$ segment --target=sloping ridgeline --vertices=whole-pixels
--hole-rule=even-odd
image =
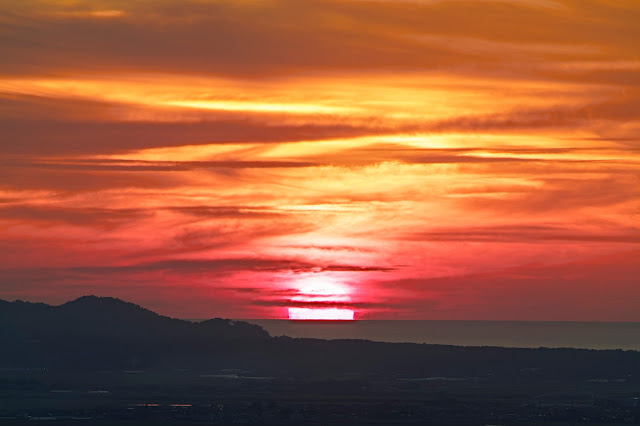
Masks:
[[[284,337],[273,338],[261,327],[239,321],[216,319],[195,323],[162,316],[133,304],[116,299],[87,296],[59,306],[34,303],[0,301],[0,337],[3,349],[0,353],[0,363],[3,368],[43,367],[66,370],[123,369],[201,368],[209,370],[231,366],[267,375],[290,375],[323,376],[348,373],[399,374],[417,377],[441,376],[454,377],[484,376],[489,375],[511,377],[533,372],[537,375],[559,378],[599,378],[640,377],[640,351],[564,349],[522,349],[491,347],[465,347],[403,343],[385,343],[357,340],[296,339]]]

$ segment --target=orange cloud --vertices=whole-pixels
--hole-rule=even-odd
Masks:
[[[637,221],[640,154],[639,32],[640,6],[605,0],[404,1],[322,0],[208,1],[104,2],[44,0],[1,3],[0,57],[7,58],[0,75],[0,297],[59,302],[88,292],[122,297],[181,316],[283,317],[287,308],[343,308],[361,318],[640,320],[632,304],[639,272],[632,261],[640,233]],[[310,296],[299,300],[304,283],[310,280],[342,289],[350,300]]]

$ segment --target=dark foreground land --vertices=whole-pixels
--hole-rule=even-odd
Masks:
[[[537,349],[477,348],[416,344],[389,344],[364,341],[273,338],[258,326],[219,319],[196,323],[167,318],[117,299],[86,297],[60,306],[0,301],[0,426],[18,424],[136,425],[167,424],[351,424],[551,425],[640,423],[640,352],[563,349]]]

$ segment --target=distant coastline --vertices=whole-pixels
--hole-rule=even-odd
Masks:
[[[615,338],[634,338],[640,324],[411,321],[297,322],[277,320],[265,321],[272,334],[278,334],[275,326],[286,327],[289,335],[298,330],[328,333],[334,340],[273,337],[261,326],[242,321],[217,318],[193,322],[160,315],[136,304],[109,297],[85,296],[57,306],[29,302],[0,300],[0,340],[5,344],[0,352],[0,378],[4,399],[0,406],[0,420],[7,425],[44,420],[59,424],[82,419],[94,425],[164,424],[169,425],[198,424],[347,424],[351,425],[452,424],[540,424],[570,425],[595,420],[602,424],[639,421],[640,352],[628,350],[530,349],[377,342],[347,339],[348,335],[406,340],[414,333],[430,340],[466,337],[465,344],[473,343],[472,336],[487,344],[486,334],[531,343],[534,337],[547,339],[572,334],[593,344],[607,331]]]
[[[296,321],[284,320],[242,319],[247,322],[261,326],[273,336],[332,339],[362,339],[395,343],[402,342],[440,344],[462,346],[496,346],[522,348],[535,348],[542,347],[557,348],[562,347],[586,349],[607,349],[640,350],[640,322],[583,322],[537,321],[484,321],[440,320],[368,320],[346,321]]]

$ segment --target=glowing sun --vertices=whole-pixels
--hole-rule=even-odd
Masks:
[[[354,311],[350,308],[330,306],[351,303],[351,298],[347,287],[321,276],[310,276],[296,283],[298,293],[289,299],[298,306],[288,308],[288,318],[291,320],[354,320]],[[310,307],[304,307],[305,303]]]
[[[288,310],[289,320],[354,320],[354,311],[350,309],[340,308],[311,308],[289,307]]]

